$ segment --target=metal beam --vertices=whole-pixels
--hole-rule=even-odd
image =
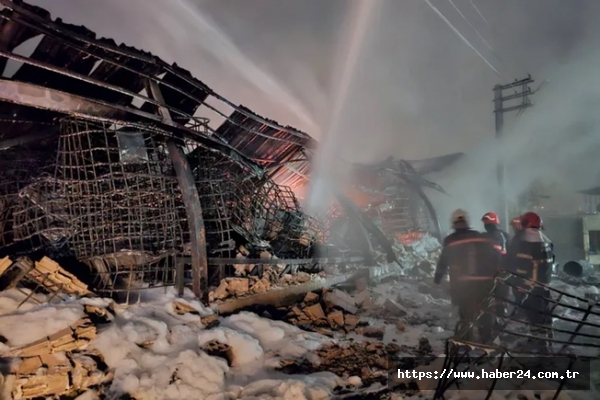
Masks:
[[[300,140],[293,140],[265,135],[257,130],[244,128],[250,133],[277,141],[287,142],[311,148],[316,148],[317,142],[310,136],[289,127],[285,127],[245,110],[217,94],[208,87],[174,69],[164,61],[137,51],[133,51],[94,40],[79,34],[55,22],[42,19],[37,15],[10,0],[0,0],[0,4],[31,20],[38,24],[32,24],[17,18],[2,16],[4,18],[29,27],[47,35],[71,47],[135,73],[143,77],[149,77],[140,71],[129,67],[112,59],[106,59],[95,54],[88,48],[82,48],[71,41],[65,40],[64,36],[84,43],[88,46],[93,46],[109,52],[139,60],[147,63],[161,66],[164,70],[176,76],[196,88],[219,100],[243,115],[271,128],[291,134]],[[176,87],[165,82],[160,83],[203,105],[226,119],[235,126],[242,127],[216,108]],[[302,140],[307,140],[306,145]]]
[[[88,119],[93,119],[125,124],[131,124],[131,115],[137,116],[149,121],[154,121],[163,130],[175,130],[184,136],[192,139],[207,147],[218,151],[227,157],[243,165],[251,170],[262,170],[262,168],[234,147],[212,137],[208,137],[198,132],[175,123],[166,121],[161,116],[136,109],[122,106],[80,96],[28,83],[0,79],[0,101],[4,101],[30,107],[54,111]]]
[[[208,293],[205,289],[208,282],[208,274],[206,244],[205,229],[200,201],[193,176],[186,158],[183,152],[173,139],[169,139],[167,143],[168,150],[174,166],[186,211],[191,244],[192,278],[193,293],[199,298],[203,295],[207,299]]]
[[[201,204],[190,166],[182,150],[173,139],[168,139],[167,144],[168,150],[174,166],[186,211],[191,245],[192,283],[194,293],[196,297],[204,296],[208,299],[206,288],[208,281],[208,273],[205,228]],[[155,101],[164,105],[164,99],[157,83],[152,80],[146,80],[147,91]],[[183,264],[179,262],[177,270],[178,295],[183,296],[183,274],[184,270]],[[159,105],[158,110],[164,122],[173,123],[169,110],[165,107]]]
[[[114,117],[121,118],[125,115],[125,111],[120,109],[116,106],[112,106],[71,94],[27,83],[0,79],[0,99],[12,103],[43,109],[86,117],[102,117],[107,118]]]

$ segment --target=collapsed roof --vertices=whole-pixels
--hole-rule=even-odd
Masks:
[[[224,98],[176,64],[170,65],[152,54],[123,44],[117,46],[112,39],[97,38],[95,33],[84,27],[65,23],[60,19],[52,20],[50,13],[44,9],[18,1],[0,0],[0,4],[7,7],[1,11],[0,31],[4,42],[0,54],[0,66],[4,72],[0,85],[0,117],[6,126],[0,133],[0,149],[57,135],[60,127],[52,122],[66,114],[98,119],[151,123],[177,129],[181,135],[191,136],[208,147],[219,151],[257,172],[267,173],[277,184],[294,188],[305,186],[309,173],[308,149],[316,148],[316,141],[307,134],[289,126],[282,126]],[[428,160],[411,162],[421,174],[441,169],[461,155],[453,154]],[[27,42],[39,42],[29,57],[14,53],[15,49]],[[214,127],[211,122],[199,117],[207,111],[225,120],[220,126]],[[150,83],[157,84],[163,98],[162,103],[148,96]],[[162,106],[172,114],[172,121],[166,121],[155,112]],[[8,59],[22,64],[10,77]],[[223,114],[211,99],[232,109],[229,115]],[[196,128],[200,125],[206,128],[206,134]]]
[[[68,24],[59,19],[53,20],[48,11],[25,3],[1,0],[0,4],[7,7],[0,12],[3,44],[0,54],[0,66],[4,71],[0,84],[0,114],[5,126],[0,135],[0,148],[39,141],[58,134],[59,126],[53,122],[66,114],[101,120],[152,123],[158,127],[167,126],[183,136],[192,137],[206,146],[222,153],[257,172],[269,171],[269,175],[279,184],[289,186],[304,185],[309,164],[303,150],[315,147],[315,141],[310,136],[291,127],[283,127],[225,99],[176,64],[170,65],[154,55],[122,44],[117,46],[113,40],[96,37],[95,33],[84,27]],[[15,54],[15,49],[28,41],[39,41],[30,57]],[[226,120],[219,127],[212,127],[209,121],[199,117],[207,109]],[[148,96],[150,83],[158,84],[164,102],[159,102]],[[215,100],[234,110],[228,115],[223,114],[207,100]],[[9,59],[23,64],[11,76],[7,76]],[[167,121],[155,112],[162,106],[172,114],[172,121]],[[206,125],[206,133],[196,128],[200,124]]]

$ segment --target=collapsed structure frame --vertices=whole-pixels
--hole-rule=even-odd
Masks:
[[[281,212],[295,229],[285,240],[291,243],[306,240],[300,230],[317,232],[323,227],[306,217],[297,218],[301,210],[291,190],[285,187],[306,184],[310,157],[317,143],[307,134],[262,118],[244,107],[235,105],[176,65],[169,65],[153,55],[103,39],[96,39],[92,31],[52,20],[46,10],[22,2],[0,0],[0,4],[6,7],[0,14],[7,42],[6,48],[0,51],[0,61],[4,66],[9,59],[23,64],[12,77],[0,79],[0,97],[3,106],[12,117],[7,128],[11,135],[0,138],[0,149],[26,149],[36,145],[51,146],[57,138],[65,144],[69,134],[58,129],[57,121],[62,120],[62,126],[70,124],[101,124],[105,135],[107,126],[121,126],[161,137],[174,168],[168,183],[172,189],[176,180],[183,202],[177,206],[170,206],[188,226],[186,232],[172,233],[171,238],[188,235],[187,261],[191,264],[193,290],[198,297],[210,280],[207,267],[211,263],[222,265],[225,259],[234,259],[230,248],[208,257],[206,235],[222,231],[221,243],[227,242],[226,235],[245,235],[231,228],[216,227],[209,232],[207,228],[212,222],[204,217],[207,193],[203,194],[198,183],[206,178],[194,173],[191,143],[198,149],[227,163],[232,170],[244,171],[243,183],[251,180],[264,191],[275,190],[281,199],[290,199],[293,204]],[[395,258],[388,238],[340,195],[341,208],[366,227],[365,240],[373,240],[385,250],[389,262]],[[371,260],[369,245],[363,249],[363,258],[352,255],[319,256],[310,252],[301,255],[307,265],[316,261],[337,262],[361,262],[348,260]],[[12,51],[25,41],[42,38],[35,50],[28,58]],[[211,127],[207,119],[199,116],[199,109],[208,110],[226,121],[216,129]],[[182,290],[186,249],[183,256],[173,262],[177,269],[178,287]],[[233,109],[233,114],[227,115],[208,102],[209,97]],[[59,179],[46,177],[37,183],[57,187],[62,184]],[[52,227],[46,227],[46,233],[66,228],[56,226],[58,218],[54,218]],[[19,200],[36,202],[18,186],[17,193],[26,195]],[[23,212],[21,224],[25,227],[32,219]],[[48,164],[34,168],[48,174]],[[91,254],[80,252],[98,267]],[[257,264],[257,260],[241,260],[236,258],[237,263],[250,262]],[[228,217],[243,220],[242,214]],[[142,103],[139,107],[132,104],[133,99]],[[79,212],[71,207],[69,215]],[[216,199],[223,204],[228,199]]]

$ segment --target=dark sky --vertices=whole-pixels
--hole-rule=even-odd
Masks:
[[[321,136],[335,96],[333,83],[340,70],[333,70],[339,63],[338,49],[344,46],[348,36],[343,29],[356,0],[160,0],[32,0],[68,22],[85,25],[99,34],[149,51],[190,70],[203,81],[235,102],[244,104],[264,115],[307,131],[317,137]],[[368,30],[368,35],[350,92],[344,136],[346,144],[345,155],[360,152],[359,158],[377,158],[391,152],[410,159],[466,150],[483,137],[493,135],[492,86],[502,81],[428,6],[424,0],[375,0],[380,5]],[[542,81],[548,67],[567,58],[582,36],[586,13],[586,0],[473,0],[490,25],[481,18],[468,0],[453,0],[455,4],[492,47],[491,51],[447,0],[430,0],[509,81],[530,74]],[[282,89],[270,88],[243,60],[231,55],[230,51],[208,31],[201,20],[202,16],[211,20],[243,55],[267,76],[272,75]],[[295,110],[303,108],[315,124],[303,120]],[[290,92],[287,98],[279,92]]]
[[[599,147],[600,139],[600,67],[600,0],[451,0],[429,0],[500,74],[496,74],[428,5],[426,0],[368,0],[372,13],[345,98],[340,100],[339,81],[343,74],[349,42],[353,36],[351,18],[362,3],[358,0],[32,0],[70,23],[85,25],[100,35],[141,48],[190,70],[194,75],[233,102],[243,104],[262,115],[299,128],[322,140],[329,137],[318,158],[317,176],[340,167],[332,153],[360,162],[380,160],[390,155],[412,160],[460,151],[469,153],[469,159],[454,168],[448,177],[438,177],[453,199],[440,207],[445,213],[455,207],[471,208],[477,213],[487,211],[495,196],[495,159],[502,154],[510,168],[507,192],[512,199],[537,178],[561,182],[567,192],[600,183]],[[529,72],[536,81],[534,88],[547,78],[550,82],[534,97],[535,107],[525,113],[515,124],[507,118],[507,141],[493,144],[494,127],[492,86],[525,77]],[[341,104],[340,120],[332,126],[331,114]],[[465,15],[468,22],[453,8],[453,4]],[[473,1],[483,16],[471,5]]]

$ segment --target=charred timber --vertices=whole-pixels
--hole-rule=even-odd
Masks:
[[[192,267],[193,291],[196,297],[200,298],[202,294],[208,295],[205,287],[208,281],[205,228],[202,214],[202,210],[200,201],[193,176],[184,154],[174,140],[169,140],[167,144],[170,156],[172,160],[182,194],[189,226],[192,254],[191,253]],[[180,294],[183,294],[182,287],[179,287]],[[181,281],[181,276],[178,276],[178,280]]]

